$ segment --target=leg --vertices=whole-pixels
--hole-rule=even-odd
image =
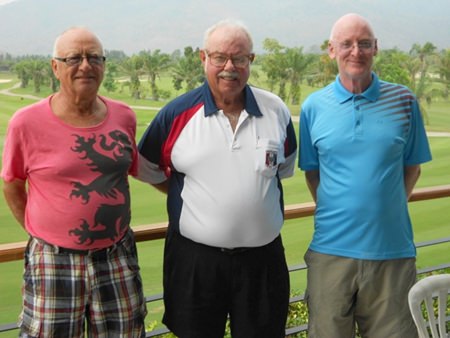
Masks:
[[[55,253],[55,247],[31,238],[25,254],[25,267],[23,291],[23,308],[19,324],[21,337],[83,337],[84,331],[85,309],[88,299],[86,292],[86,267],[83,257]]]
[[[145,336],[145,327],[144,320],[147,313],[141,278],[139,271],[137,252],[133,233],[130,229],[125,236],[117,246],[108,253],[102,257],[88,256],[90,276],[90,284],[92,299],[89,309],[89,336],[98,337],[121,337],[136,338]]]
[[[307,276],[307,281],[306,300],[308,307],[309,316],[308,325],[308,338],[322,338],[326,337],[341,338],[349,338],[355,336],[354,308],[356,299],[357,287],[356,283],[358,271],[358,261],[346,258],[322,254],[308,250],[305,256],[305,261],[308,267]]]
[[[285,331],[289,302],[290,287],[289,282],[289,274],[285,258],[284,249],[280,236],[271,243],[262,247],[250,249],[241,253],[232,254],[232,281],[233,285],[232,294],[233,303],[230,311],[231,333],[234,338],[278,338],[285,337]]]
[[[165,310],[163,322],[177,336],[183,338],[223,338],[228,311],[230,281],[230,258],[222,253],[218,249],[199,244],[172,232],[168,234],[165,247],[164,268],[164,298]]]
[[[390,338],[403,337],[414,338],[418,337],[417,330],[411,316],[408,304],[408,294],[409,290],[416,281],[416,267],[414,258],[402,259],[380,261],[364,261],[365,278],[361,280],[357,306],[355,315],[362,337],[379,338]]]

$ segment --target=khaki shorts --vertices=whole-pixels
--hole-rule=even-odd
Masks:
[[[361,260],[322,254],[308,250],[305,255],[305,261],[308,267],[306,299],[309,311],[309,321],[308,338],[350,338],[355,336],[355,323],[357,324],[361,337],[380,338],[413,338],[418,337],[417,330],[411,317],[408,305],[408,291],[416,280],[415,258],[387,260]]]

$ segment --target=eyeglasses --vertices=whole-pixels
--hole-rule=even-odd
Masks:
[[[103,65],[105,62],[106,58],[105,56],[91,55],[87,54],[89,55],[80,55],[62,58],[60,57],[53,57],[54,59],[58,61],[63,62],[68,66],[76,66],[81,64],[85,58],[86,58],[88,62],[91,66],[96,65]]]
[[[236,68],[243,68],[248,67],[249,63],[253,62],[255,56],[254,54],[244,55],[229,55],[218,52],[210,53],[206,50],[205,53],[209,59],[212,65],[218,67],[224,67],[229,59]]]
[[[339,49],[344,52],[352,51],[356,44],[358,48],[358,49],[363,52],[367,52],[371,50],[374,46],[375,45],[374,41],[368,40],[363,40],[361,41],[353,42],[349,41],[345,41],[340,43],[338,43]]]

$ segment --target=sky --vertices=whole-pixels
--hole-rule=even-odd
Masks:
[[[128,56],[143,50],[159,50],[169,53],[187,46],[202,47],[204,30],[219,20],[229,18],[242,21],[248,28],[253,37],[255,53],[263,53],[263,41],[267,38],[276,39],[281,45],[289,47],[303,47],[305,52],[316,51],[328,37],[333,23],[341,16],[350,12],[355,12],[364,16],[371,22],[381,49],[398,48],[408,52],[414,43],[423,44],[430,41],[439,49],[450,48],[450,0],[257,0],[78,0],[74,1],[54,0],[0,0],[0,53],[9,53],[13,55],[28,55],[33,54],[48,55],[52,53],[53,43],[57,35],[72,26],[86,26],[99,36],[106,50],[123,50]]]

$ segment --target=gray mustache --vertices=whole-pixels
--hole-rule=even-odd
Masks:
[[[239,74],[236,72],[223,71],[218,74],[219,77],[231,79],[237,79],[239,78]]]

